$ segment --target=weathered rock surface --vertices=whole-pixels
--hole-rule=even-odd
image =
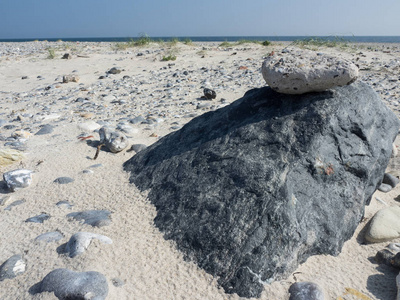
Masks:
[[[324,295],[322,289],[316,284],[312,282],[297,282],[293,284],[292,284],[290,288],[289,289],[290,296],[289,300],[324,300]]]
[[[128,145],[128,140],[126,136],[123,133],[114,131],[106,127],[102,127],[99,131],[100,140],[100,144],[105,144],[105,145],[111,152],[116,153],[121,151],[127,147]]]
[[[32,175],[33,171],[25,169],[18,169],[10,171],[9,171],[3,174],[3,178],[6,183],[7,187],[13,192],[19,189],[28,187],[31,184],[32,180]]]
[[[14,278],[20,274],[24,273],[26,269],[26,264],[21,255],[14,255],[11,257],[0,266],[0,282],[6,279],[10,279]]]
[[[309,92],[320,92],[334,87],[347,85],[355,81],[358,76],[358,68],[352,62],[327,55],[319,55],[313,51],[293,49],[281,53],[269,56],[262,64],[262,73],[265,81],[271,88],[278,92],[288,94],[301,94]]]
[[[100,273],[92,271],[88,272],[76,272],[65,269],[55,269],[44,277],[40,284],[38,293],[45,292],[54,292],[55,296],[59,299],[65,300],[70,299],[84,299],[101,300],[106,299],[108,292],[108,285],[105,276]]]
[[[148,198],[157,208],[155,224],[164,234],[164,238],[174,240],[187,259],[194,261],[212,275],[219,277],[219,282],[226,292],[248,297],[259,296],[262,290],[262,284],[285,277],[310,256],[316,254],[338,255],[344,242],[352,236],[364,213],[364,205],[369,202],[383,176],[392,151],[392,144],[399,127],[399,121],[370,87],[360,81],[328,92],[303,95],[278,94],[268,87],[250,91],[242,98],[228,106],[195,118],[181,129],[170,134],[137,154],[123,165],[126,170],[131,172],[130,180],[142,190],[149,190]]]
[[[376,213],[372,219],[369,227],[365,235],[366,240],[372,243],[380,242],[389,241],[395,238],[400,237],[400,207],[396,206],[392,207],[388,207],[380,210]]]
[[[92,240],[96,239],[106,244],[112,244],[112,240],[106,236],[89,232],[79,232],[73,235],[72,235],[66,246],[65,250],[69,255],[72,258],[85,252],[85,251],[89,246]]]

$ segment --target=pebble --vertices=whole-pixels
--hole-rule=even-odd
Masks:
[[[42,223],[46,220],[48,220],[50,217],[51,216],[45,213],[42,213],[42,214],[26,219],[25,222]]]
[[[208,88],[204,88],[203,91],[205,98],[209,100],[215,99],[217,95],[215,91]]]
[[[25,272],[26,268],[26,263],[23,259],[21,255],[14,255],[4,262],[0,267],[0,282],[6,279],[11,279]]]
[[[73,258],[85,252],[88,247],[93,239],[96,239],[105,244],[112,244],[112,240],[106,236],[98,234],[87,232],[79,232],[73,235],[72,235],[65,248],[66,253],[68,253],[69,257]]]
[[[18,200],[13,202],[3,210],[7,211],[11,211],[12,208],[16,206],[20,205],[26,202],[26,200],[24,199],[20,199],[22,200]]]
[[[378,188],[379,191],[386,193],[390,192],[393,188],[391,185],[383,183],[381,183]]]
[[[53,181],[54,183],[63,184],[67,184],[75,181],[74,180],[74,179],[70,177],[60,177],[58,178]]]
[[[110,218],[111,214],[111,212],[107,210],[89,210],[87,211],[77,212],[71,213],[67,215],[68,218],[72,218],[78,221],[84,221],[83,224],[87,224],[92,226],[95,227],[102,227],[110,224],[111,222]]]
[[[114,67],[112,68],[106,73],[111,74],[117,74],[121,73],[122,70],[120,68]]]
[[[143,144],[133,144],[130,149],[130,151],[135,151],[137,153],[147,148],[147,146]]]
[[[56,206],[60,208],[62,208],[71,209],[73,205],[73,203],[72,205],[69,201],[63,200],[64,201],[60,201],[56,203]]]
[[[43,125],[39,131],[34,134],[37,135],[44,135],[52,133],[54,131],[54,127],[52,125],[46,124],[44,125]]]
[[[400,237],[400,207],[394,206],[396,207],[390,207],[384,208],[380,210],[374,215],[372,219],[369,227],[366,232],[365,237],[367,241],[373,243],[389,241],[395,238]]]
[[[324,294],[321,288],[316,284],[312,282],[297,282],[293,284],[292,284],[289,289],[290,296],[289,300],[324,300]]]
[[[87,122],[78,124],[78,128],[86,132],[92,132],[102,127],[100,125],[94,121],[89,121]]]
[[[111,280],[114,286],[116,287],[120,287],[124,285],[125,283],[124,281],[118,278],[112,278]]]
[[[383,178],[382,183],[385,184],[389,185],[391,188],[395,188],[398,183],[399,183],[399,179],[391,174],[389,173],[385,173]]]
[[[102,127],[99,131],[100,140],[100,144],[105,144],[105,145],[112,153],[116,153],[121,151],[125,149],[128,145],[128,140],[126,136],[122,133],[114,131],[106,127]]]
[[[3,206],[8,203],[11,198],[11,196],[5,196],[1,198],[0,199],[0,206]]]
[[[105,300],[108,293],[108,285],[105,276],[100,273],[92,271],[86,272],[76,272],[66,269],[57,269],[52,271],[44,277],[40,284],[38,292],[40,293],[45,292],[54,292],[54,295],[59,299],[82,299]]]
[[[60,232],[56,231],[52,232],[50,232],[44,233],[40,235],[35,238],[35,242],[47,242],[45,243],[55,242],[61,240],[64,236]]]
[[[32,180],[32,175],[33,171],[25,169],[17,169],[15,170],[9,171],[3,174],[3,178],[6,183],[8,188],[13,192],[17,191],[17,190],[28,187],[31,184]]]

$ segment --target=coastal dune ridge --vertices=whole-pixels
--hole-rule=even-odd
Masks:
[[[103,274],[108,285],[106,299],[244,299],[235,294],[227,294],[215,278],[184,257],[172,240],[166,240],[154,224],[158,212],[147,196],[148,191],[140,191],[130,180],[122,165],[139,151],[182,127],[197,116],[225,107],[240,98],[249,90],[266,86],[261,71],[262,64],[268,56],[290,49],[306,50],[349,60],[359,68],[358,79],[370,85],[396,116],[400,117],[400,43],[361,43],[339,42],[334,45],[313,42],[273,41],[267,45],[246,41],[151,41],[142,46],[123,41],[115,42],[61,41],[0,42],[0,173],[20,169],[32,170],[30,186],[11,192],[4,181],[0,187],[0,265],[15,255],[20,255],[25,265],[18,264],[18,276],[0,281],[0,299],[58,299],[52,291],[39,292],[43,278],[56,269],[68,269],[75,272],[97,272]],[[386,192],[376,191],[365,209],[364,217],[338,256],[320,255],[311,256],[286,278],[270,283],[263,282],[264,289],[258,299],[289,299],[289,288],[294,282],[307,281],[317,283],[324,292],[325,299],[374,299],[395,299],[397,293],[396,278],[399,272],[391,267],[376,263],[375,254],[387,246],[389,242],[367,243],[364,237],[372,217],[381,209],[398,205],[399,185]],[[102,127],[122,135],[129,145],[113,154],[100,141],[99,131]],[[101,211],[101,218],[97,223],[76,217],[78,212]],[[400,176],[398,157],[392,157],[386,171]],[[79,251],[71,250],[76,236],[88,238],[78,241]],[[204,96],[204,89],[215,91],[215,97]],[[395,151],[400,144],[398,137],[394,142]],[[400,238],[395,237],[390,242],[400,243]],[[43,238],[37,238],[45,233],[53,233]]]

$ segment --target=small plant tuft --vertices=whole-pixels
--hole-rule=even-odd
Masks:
[[[222,42],[219,46],[220,47],[226,48],[234,46],[233,45],[233,44],[227,41]]]
[[[177,57],[174,55],[171,54],[167,56],[163,56],[162,61],[175,61]]]
[[[271,42],[267,40],[263,41],[262,44],[263,46],[267,46],[271,45]]]
[[[185,38],[183,41],[184,44],[187,45],[192,46],[193,44],[192,40],[188,38]]]
[[[49,48],[47,49],[49,54],[47,58],[50,59],[54,59],[55,57],[55,49],[53,48]]]

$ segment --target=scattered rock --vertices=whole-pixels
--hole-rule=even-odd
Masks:
[[[64,208],[71,209],[73,205],[73,203],[72,205],[69,201],[63,200],[64,201],[60,201],[56,203],[56,207],[57,206],[60,208]]]
[[[78,255],[82,254],[89,246],[92,240],[92,239],[96,239],[106,244],[112,244],[112,240],[106,236],[98,234],[87,232],[78,232],[71,237],[66,246],[65,250],[69,255],[69,257],[73,258]]]
[[[78,82],[80,78],[78,77],[80,76],[74,75],[67,75],[63,76],[63,83],[75,82],[76,83]]]
[[[291,94],[303,94],[309,92],[321,92],[337,86],[342,86],[347,85],[355,81],[358,76],[358,67],[349,61],[342,59],[326,55],[318,55],[312,51],[302,50],[300,51],[295,49],[283,54],[273,55],[266,58],[262,65],[262,73],[265,81],[271,88],[280,93]]]
[[[171,133],[135,155],[123,165],[130,174],[130,179],[141,191],[149,190],[148,197],[158,210],[154,223],[167,239],[173,240],[186,258],[194,261],[202,268],[215,276],[227,293],[236,293],[242,297],[258,297],[263,289],[262,282],[268,282],[288,276],[299,264],[314,254],[338,255],[345,241],[351,238],[364,213],[364,205],[368,204],[383,176],[392,151],[392,144],[400,126],[399,120],[383,103],[374,91],[365,83],[358,81],[351,85],[336,88],[329,92],[298,95],[288,95],[277,93],[267,87],[247,92],[244,97],[227,106],[195,118],[178,131]]]
[[[62,57],[62,59],[68,59],[66,60],[71,59],[72,59],[72,58],[71,54],[67,53],[65,53]]]
[[[11,198],[11,196],[5,196],[1,198],[0,199],[0,206],[3,206],[8,203]]]
[[[52,133],[54,131],[54,127],[53,126],[49,124],[44,124],[46,125],[43,125],[39,131],[34,134],[37,135],[43,135]]]
[[[3,210],[10,211],[11,211],[12,208],[16,206],[20,205],[26,202],[26,200],[24,199],[20,199],[22,200],[18,200],[13,202]]]
[[[54,242],[61,240],[64,236],[60,232],[56,231],[52,232],[48,232],[40,235],[35,238],[35,241],[38,242],[42,242],[42,241],[47,243]]]
[[[26,219],[25,222],[42,223],[46,220],[48,220],[50,217],[51,216],[45,213],[42,213],[42,214]]]
[[[90,225],[94,227],[102,227],[110,224],[111,222],[110,218],[111,214],[111,212],[106,210],[87,210],[89,211],[77,212],[71,213],[67,215],[67,217],[72,218],[78,221],[85,221],[82,223]]]
[[[75,181],[73,180],[75,179],[68,177],[60,177],[58,178],[53,181],[54,183],[63,184],[67,184]]]
[[[26,264],[21,255],[15,255],[11,257],[0,266],[0,282],[6,279],[11,279],[25,272],[26,268]]]
[[[22,76],[21,79],[24,80],[28,79],[28,76]]]
[[[211,100],[216,98],[216,96],[217,96],[215,91],[208,88],[204,88],[203,92],[206,99]]]
[[[126,136],[122,133],[114,131],[106,127],[102,127],[99,131],[100,140],[100,144],[105,144],[105,145],[111,152],[116,153],[121,151],[125,149],[128,145],[128,140]]]
[[[123,280],[122,280],[118,278],[114,278],[111,280],[114,286],[116,287],[120,287],[126,284],[125,283]]]
[[[324,300],[324,294],[321,288],[316,284],[312,282],[297,282],[293,284],[292,284],[289,289],[290,296],[289,300]]]
[[[121,69],[116,67],[111,68],[107,73],[110,74],[117,74],[121,73]]]
[[[137,153],[147,148],[147,145],[141,144],[133,144],[130,149],[130,151],[135,151]]]
[[[92,271],[86,272],[76,272],[66,269],[55,269],[44,277],[40,284],[39,293],[46,292],[54,292],[55,296],[59,299],[65,300],[70,299],[82,299],[105,300],[108,293],[108,285],[105,276],[100,273]]]
[[[31,184],[32,180],[32,175],[33,171],[25,169],[17,169],[15,170],[9,171],[3,174],[3,178],[6,183],[8,188],[13,192],[19,189],[25,188],[29,186]]]
[[[80,129],[87,132],[92,132],[102,127],[100,125],[94,121],[87,121],[89,122],[81,123],[78,126],[79,130]]]
[[[383,184],[387,184],[393,188],[395,188],[398,183],[399,183],[399,179],[391,174],[389,173],[385,173],[382,182]]]
[[[372,219],[369,227],[366,233],[365,237],[368,242],[375,243],[389,241],[395,238],[400,237],[400,207],[395,206],[381,209],[376,213]]]
[[[388,185],[390,184],[381,183],[378,188],[379,191],[386,193],[390,192],[392,190],[392,186]]]

